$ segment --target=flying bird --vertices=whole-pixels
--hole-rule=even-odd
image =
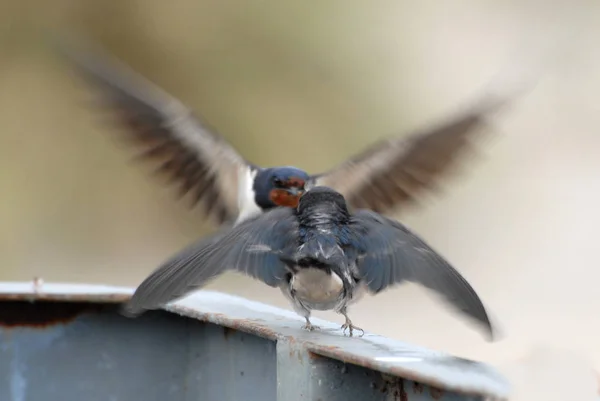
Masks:
[[[287,166],[264,168],[245,159],[228,141],[211,129],[185,105],[135,72],[112,56],[61,45],[60,50],[78,71],[98,88],[99,103],[115,117],[114,121],[126,128],[124,136],[138,146],[140,158],[156,161],[157,171],[165,174],[178,185],[180,196],[192,194],[192,205],[200,203],[204,208],[206,215],[218,224],[236,223],[277,206],[296,207],[300,196],[311,187],[322,185],[333,188],[342,193],[351,208],[364,208],[386,214],[415,201],[425,190],[438,187],[438,179],[456,167],[466,154],[472,153],[474,141],[488,131],[485,117],[507,103],[510,97],[489,96],[479,100],[474,107],[456,115],[445,122],[413,134],[379,141],[363,152],[355,155],[328,171],[312,175],[299,167]]]
[[[438,293],[456,308],[477,322],[482,326],[489,339],[493,339],[493,328],[482,301],[467,281],[446,260],[403,224],[366,209],[350,212],[342,194],[330,188],[319,186],[311,189],[302,196],[296,208],[280,207],[253,216],[236,225],[227,226],[180,251],[148,276],[137,288],[132,297],[123,307],[123,313],[131,317],[162,306],[206,285],[210,280],[227,271],[238,271],[259,280],[272,287],[278,287],[289,300],[297,313],[305,318],[306,324],[302,327],[310,331],[316,328],[310,321],[311,310],[332,310],[344,316],[345,322],[341,328],[352,336],[354,330],[363,330],[353,324],[348,315],[348,307],[359,300],[366,292],[376,294],[392,286],[406,281],[420,284]]]

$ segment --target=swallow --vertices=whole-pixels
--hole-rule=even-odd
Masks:
[[[131,140],[139,152],[139,158],[156,162],[157,173],[165,174],[170,181],[178,186],[180,197],[191,193],[191,206],[201,204],[207,217],[220,225],[228,222],[239,223],[245,219],[275,207],[297,207],[299,199],[305,191],[315,186],[328,186],[340,192],[352,208],[366,208],[386,215],[409,204],[417,204],[418,197],[427,190],[439,189],[439,179],[447,176],[449,171],[456,171],[460,161],[473,153],[475,141],[490,132],[486,117],[506,103],[511,96],[488,96],[481,99],[474,106],[442,123],[412,134],[385,139],[375,143],[369,148],[323,173],[311,174],[298,167],[286,166],[264,168],[247,160],[222,136],[212,129],[186,106],[112,56],[98,52],[75,51],[73,47],[61,46],[60,50],[71,63],[75,70],[97,88],[98,102],[123,129],[123,137]]]
[[[364,331],[353,324],[348,315],[348,308],[368,292],[376,294],[388,288],[406,281],[420,284],[438,293],[458,309],[482,326],[489,339],[493,339],[493,328],[485,308],[476,292],[461,274],[433,249],[403,224],[366,209],[350,212],[342,194],[328,187],[317,186],[307,191],[300,199],[297,208],[275,208],[251,217],[236,225],[226,227],[177,253],[147,277],[136,289],[131,299],[123,305],[123,313],[131,317],[139,315],[146,310],[157,309],[200,288],[225,271],[241,272],[272,287],[278,287],[291,303],[295,311],[307,321],[303,328],[311,331],[319,327],[311,324],[310,317],[313,310],[332,310],[344,316],[346,322],[340,327],[352,337],[354,330]]]

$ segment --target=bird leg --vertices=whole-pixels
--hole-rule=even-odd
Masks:
[[[320,326],[312,325],[308,317],[305,317],[306,321],[306,323],[303,327],[302,325],[302,329],[304,329],[308,331],[312,331],[316,329],[320,329]]]
[[[347,312],[344,307],[344,309],[340,312],[345,318],[345,323],[341,326],[341,330],[342,328],[344,335],[346,331],[348,328],[350,338],[351,337],[353,336],[353,331],[356,330],[362,331],[360,336],[361,338],[364,334],[364,330],[357,326],[353,325],[351,320],[350,319],[347,314]]]

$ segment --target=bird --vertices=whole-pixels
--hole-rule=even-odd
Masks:
[[[249,161],[226,140],[184,104],[136,72],[119,59],[103,51],[83,50],[83,46],[74,46],[63,41],[57,47],[78,74],[97,89],[97,105],[111,116],[111,120],[123,128],[123,138],[129,140],[138,152],[138,158],[155,164],[157,173],[166,175],[171,184],[178,186],[179,197],[192,196],[191,206],[202,205],[205,217],[218,224],[237,224],[252,216],[276,207],[296,207],[302,194],[313,186],[328,186],[342,193],[351,207],[369,209],[379,213],[390,214],[409,205],[420,205],[419,197],[428,190],[439,190],[439,180],[450,175],[470,155],[474,154],[475,142],[491,132],[487,116],[507,104],[517,95],[486,95],[476,101],[474,105],[446,120],[412,133],[379,140],[363,151],[321,173],[310,174],[304,169],[293,166],[262,167]]]
[[[290,302],[295,312],[306,319],[302,329],[312,331],[320,328],[311,323],[310,318],[312,310],[332,310],[344,316],[345,322],[340,328],[351,337],[355,331],[365,332],[353,323],[348,314],[348,308],[368,293],[376,294],[403,282],[414,282],[438,293],[457,309],[479,324],[487,339],[493,339],[494,329],[482,301],[466,279],[438,253],[416,234],[399,222],[367,209],[350,211],[343,195],[330,187],[316,186],[305,192],[300,198],[297,207],[280,207],[255,215],[236,225],[225,226],[213,234],[189,245],[154,270],[135,290],[131,298],[122,305],[122,314],[133,318],[149,310],[158,309],[203,287],[211,280],[228,271],[243,273],[281,291]]]

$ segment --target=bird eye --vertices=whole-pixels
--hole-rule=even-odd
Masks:
[[[281,187],[283,183],[282,180],[277,177],[274,177],[273,180],[273,184],[278,187]]]
[[[295,187],[299,189],[304,190],[305,188],[305,181],[301,179],[295,179],[291,182],[291,186]]]

